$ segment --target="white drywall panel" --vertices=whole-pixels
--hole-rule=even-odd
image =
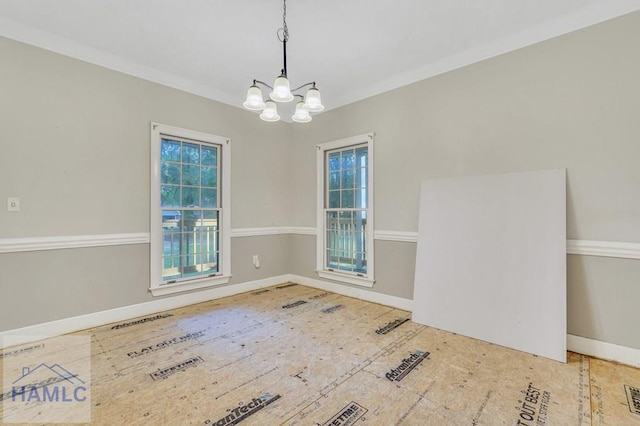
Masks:
[[[414,291],[413,318],[415,322],[565,362],[566,353],[566,181],[564,169],[426,180],[422,182]]]

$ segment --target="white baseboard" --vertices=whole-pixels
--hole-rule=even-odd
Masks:
[[[288,281],[311,287],[317,288],[335,293],[384,305],[408,311],[412,311],[413,302],[412,300],[365,290],[327,281],[291,274],[290,273]]]
[[[640,367],[640,349],[636,349],[609,343],[568,334],[567,337],[567,349],[570,351],[606,360],[614,361],[623,364],[629,365],[637,368]]]
[[[0,349],[4,347],[5,338],[10,337],[11,345],[15,345],[32,342],[48,337],[57,336],[111,323],[130,319],[220,298],[226,297],[283,283],[288,281],[288,274],[264,279],[216,288],[165,298],[78,316],[6,331],[0,332]]]
[[[404,310],[412,312],[413,300],[383,294],[312,278],[291,274],[285,274],[259,280],[237,284],[159,299],[142,303],[34,325],[0,332],[0,350],[4,347],[5,340],[13,345],[23,344],[40,340],[49,337],[57,336],[107,324],[130,319],[220,298],[226,297],[288,282],[295,283]],[[639,368],[640,364],[640,349],[631,348],[568,334],[567,339],[567,350],[598,358],[617,362]]]

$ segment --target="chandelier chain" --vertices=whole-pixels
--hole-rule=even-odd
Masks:
[[[283,26],[277,30],[277,34],[278,38],[281,42],[288,41],[289,37],[288,28],[286,20],[287,8],[286,4],[286,0],[284,0],[283,3]]]

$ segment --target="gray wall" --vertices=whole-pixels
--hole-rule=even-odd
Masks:
[[[567,168],[568,239],[640,242],[640,166],[640,79],[640,12],[630,15],[466,67],[318,115],[308,125],[267,124],[245,111],[15,42],[0,38],[0,147],[0,201],[11,195],[21,197],[23,211],[15,214],[0,209],[0,238],[139,232],[149,232],[149,121],[215,133],[232,138],[232,227],[315,226],[315,144],[371,131],[377,133],[375,151],[376,230],[417,232],[419,185],[424,178],[556,168]],[[0,254],[0,331],[148,300],[148,245],[139,245],[24,253]],[[634,305],[640,298],[639,261],[571,255],[568,267],[569,333],[640,349],[640,337],[635,326]],[[286,273],[315,277],[315,237],[304,235],[232,238],[233,284]],[[371,291],[411,299],[416,244],[381,240],[376,241],[376,284]],[[250,263],[252,254],[261,255],[263,267],[255,270]]]
[[[289,193],[280,189],[288,185],[289,178],[283,158],[288,154],[289,130],[285,123],[265,123],[243,110],[6,39],[0,38],[2,95],[0,99],[0,135],[2,146],[0,169],[0,197],[20,196],[23,210],[16,214],[0,208],[0,238],[138,232],[149,232],[149,127],[151,121],[212,133],[232,138],[232,228],[284,225],[289,221],[288,211]]]
[[[128,245],[40,251],[0,254],[0,331],[16,329],[22,327],[140,303],[161,298],[151,296],[149,292],[149,244]],[[230,285],[277,276],[289,273],[288,235],[231,238],[232,276]],[[252,257],[255,253],[261,258],[261,267],[257,269],[252,267]]]
[[[315,226],[315,146],[319,143],[371,131],[375,132],[375,229],[389,231],[417,231],[420,181],[429,178],[559,168],[567,168],[567,231],[569,239],[627,242],[640,242],[640,77],[640,12],[617,19],[444,74],[319,115],[308,126],[293,126],[294,184],[295,226]],[[633,305],[640,301],[639,262],[635,260],[569,256],[568,281],[568,333],[636,348],[640,346]],[[415,251],[404,248],[407,243],[378,241],[376,245],[376,284],[372,290],[404,297],[412,295],[413,275]],[[301,246],[308,252],[297,257],[314,256],[314,247],[308,243]],[[306,262],[307,270],[297,270],[300,275],[313,276],[313,265]]]
[[[151,121],[208,132],[232,138],[232,228],[282,226],[289,224],[289,191],[285,191],[290,178],[283,160],[288,153],[290,133],[286,123],[269,124],[242,110],[0,37],[0,80],[2,84],[0,98],[0,201],[12,196],[21,197],[21,212],[11,213],[0,207],[0,238],[15,238],[149,232],[149,127]],[[148,244],[0,254],[0,331],[152,300],[149,292],[149,263]],[[232,238],[232,284],[289,273],[287,250],[281,250],[288,237]],[[253,269],[252,254],[261,255],[262,268]]]

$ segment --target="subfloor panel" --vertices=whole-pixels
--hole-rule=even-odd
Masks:
[[[409,312],[290,283],[73,333],[71,336],[86,336],[90,342],[91,392],[91,424],[100,425],[317,425],[580,425],[640,425],[640,370],[568,352],[566,364],[411,322]],[[82,357],[71,348],[56,347],[55,339],[6,348],[0,360],[0,366],[7,375],[20,375],[20,369],[37,359],[39,350],[45,347],[70,359]],[[13,416],[20,407],[2,403],[0,416]],[[35,409],[33,421],[43,425]],[[12,394],[3,393],[2,398],[8,401]]]

